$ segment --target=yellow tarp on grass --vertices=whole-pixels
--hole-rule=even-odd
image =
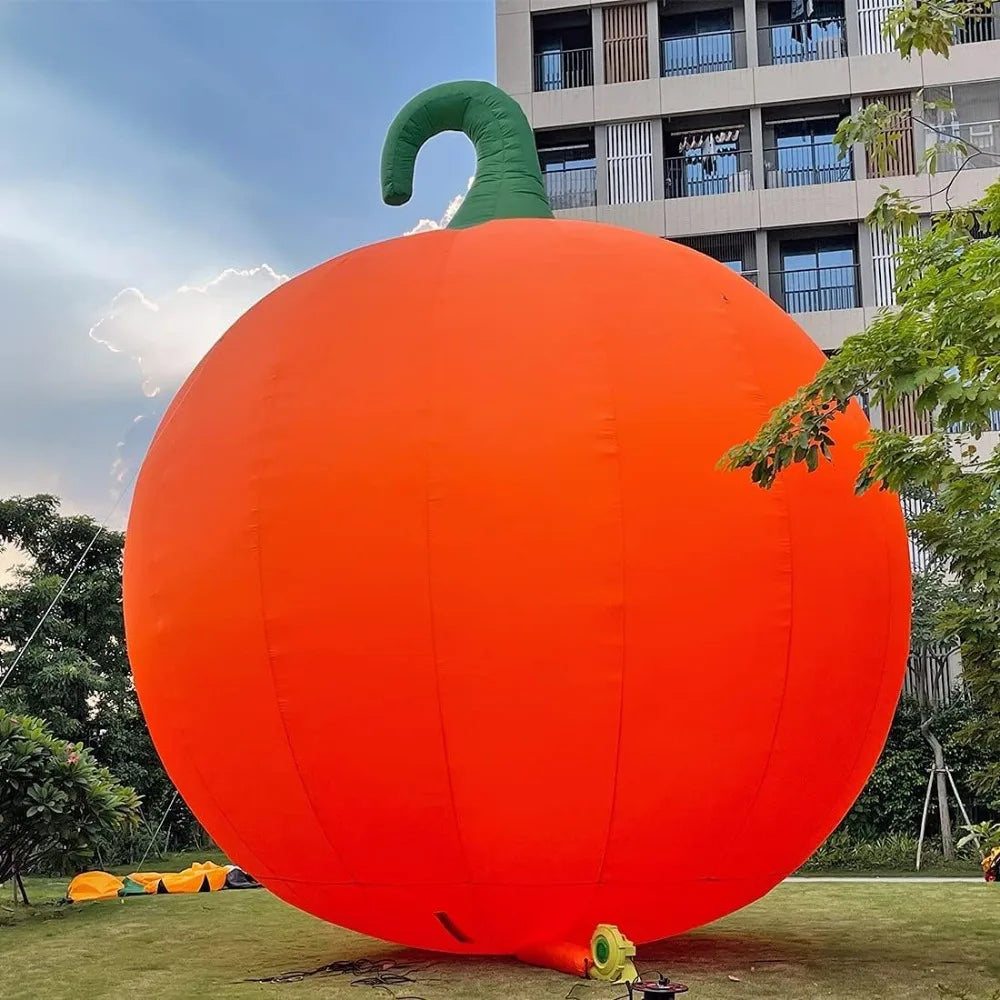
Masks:
[[[124,885],[123,880],[105,872],[93,871],[79,874],[71,882],[67,892],[67,897],[73,902],[78,902],[116,898]]]
[[[170,894],[218,891],[225,888],[229,868],[209,862],[197,862],[179,873],[135,872],[126,877],[142,886],[147,894]],[[67,897],[73,902],[79,902],[114,898],[119,895],[126,881],[106,872],[95,871],[80,874],[73,879],[67,891]]]

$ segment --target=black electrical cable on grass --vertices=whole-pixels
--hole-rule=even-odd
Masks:
[[[397,1000],[426,1000],[413,993],[397,993],[394,987],[401,987],[416,983],[415,974],[430,967],[434,963],[397,963],[391,960],[379,960],[360,959],[334,962],[311,970],[295,970],[273,976],[243,980],[249,983],[271,984],[300,982],[306,978],[336,976],[355,976],[350,985],[382,990]],[[426,983],[434,980],[422,980]]]
[[[621,988],[622,982],[611,983],[595,981],[589,981],[586,983],[577,983],[572,986],[565,996],[565,1000],[585,1000],[587,993],[596,990],[598,991],[605,988]],[[598,993],[599,1000],[629,1000],[629,994],[625,993],[610,997],[603,997]]]

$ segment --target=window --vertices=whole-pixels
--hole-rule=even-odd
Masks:
[[[987,82],[940,88],[928,92],[927,99],[931,104],[942,99],[951,106],[927,109],[931,121],[939,131],[928,131],[926,139],[928,146],[957,140],[966,145],[966,150],[942,148],[937,161],[937,170],[956,170],[960,168],[982,168],[1000,166],[1000,81]]]
[[[781,273],[781,291],[784,308],[791,313],[856,308],[859,304],[856,244],[851,236],[818,239],[786,240],[780,243]]]
[[[539,150],[539,161],[544,173],[561,172],[571,170],[592,168],[596,169],[596,157],[592,147],[582,144],[557,147],[553,147]]]
[[[583,10],[536,16],[533,20],[534,52],[534,90],[539,91],[556,90],[593,85],[593,64],[591,23],[589,10]]]
[[[774,124],[774,146],[767,157],[767,187],[787,187],[853,180],[853,164],[850,154],[841,159],[839,149],[834,145],[833,138],[839,122],[838,117],[814,120]]]
[[[588,207],[596,204],[596,155],[592,130],[581,129],[541,133],[537,136],[538,156],[548,197],[553,209],[562,209]]]
[[[661,63],[663,76],[686,75],[732,69],[737,67],[733,28],[733,12],[730,7],[711,10],[669,15],[661,18]]]
[[[752,170],[749,150],[740,148],[742,128],[735,127],[680,134],[672,134],[667,137],[667,149],[674,153],[665,160],[666,198],[729,193],[742,190],[750,190],[752,186]]]
[[[757,271],[755,237],[752,232],[740,232],[679,239],[675,241],[713,258],[753,283],[757,284]]]
[[[800,6],[796,3],[793,17],[793,4],[789,2],[771,3],[768,8],[768,34],[769,51],[772,64],[780,64],[846,57],[846,40],[844,4],[841,0],[815,0],[811,3],[807,1]]]

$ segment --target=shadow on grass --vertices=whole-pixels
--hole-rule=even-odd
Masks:
[[[765,935],[708,929],[640,946],[635,961],[641,976],[652,978],[656,973],[688,975],[708,979],[747,974],[813,974],[825,969],[834,975],[844,966],[885,966],[887,958],[884,942],[880,943],[877,935],[845,942],[834,935],[827,938],[792,932]],[[539,977],[552,983],[565,982],[568,988],[575,982],[598,989],[609,984],[588,983],[551,970],[532,968],[512,957],[452,955],[408,949],[357,937],[340,950],[343,957],[324,966],[265,972],[243,982],[294,982],[306,979],[335,977],[342,982],[419,994],[421,986],[513,978]],[[937,966],[964,964],[938,957]]]
[[[786,935],[764,936],[731,932],[727,933],[707,931],[690,933],[641,946],[636,957],[637,966],[644,968],[661,964],[668,968],[671,964],[708,970],[723,970],[734,967],[762,966],[766,964],[805,965],[817,960],[817,942],[796,936]]]
[[[363,957],[346,957],[316,967],[264,972],[241,982],[268,983],[287,983],[313,979],[335,978],[343,985],[369,986],[398,996],[421,995],[421,991],[445,984],[453,988],[475,983],[535,979],[545,996],[589,994],[595,997],[621,994],[623,985],[587,981],[552,970],[529,966],[510,956],[453,955],[408,949],[370,940],[356,939],[340,952],[357,953],[356,945],[364,942]],[[636,964],[640,974],[651,978],[658,970],[667,973],[674,969],[706,976],[722,976],[739,970],[780,971],[804,968],[829,959],[814,943],[798,937],[784,936],[767,937],[735,933],[696,932],[639,947]],[[877,960],[877,947],[873,946],[871,959]],[[573,990],[575,982],[584,992]]]

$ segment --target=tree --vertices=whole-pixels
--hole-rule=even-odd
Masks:
[[[895,46],[904,58],[909,58],[914,51],[919,52],[927,51],[948,57],[955,38],[971,20],[989,15],[994,0],[901,0],[888,15],[884,30],[886,37],[893,39]]]
[[[962,739],[977,746],[988,761],[977,768],[973,781],[980,793],[1000,801],[1000,452],[984,446],[984,434],[996,428],[1000,399],[1000,183],[994,183],[977,204],[950,208],[921,230],[919,204],[886,187],[868,221],[871,226],[894,227],[901,235],[895,278],[896,308],[883,310],[864,332],[848,339],[810,382],[775,410],[753,440],[733,448],[723,461],[729,469],[750,469],[752,481],[767,489],[788,466],[802,463],[813,473],[833,454],[839,417],[858,396],[888,409],[906,396],[931,423],[931,433],[916,438],[891,429],[873,430],[865,443],[857,491],[877,488],[922,495],[930,500],[911,522],[912,533],[935,558],[948,586],[934,600],[932,635],[958,638],[965,682],[978,711],[962,730]],[[983,3],[906,0],[890,17],[887,30],[903,55],[926,50],[947,54],[957,26],[991,6]],[[889,158],[905,122],[880,104],[842,122],[837,136],[844,147],[863,141],[874,160]],[[922,168],[935,173],[943,151],[963,158],[941,191],[948,197],[955,176],[977,157],[993,155],[964,140],[942,135],[925,155]],[[935,131],[935,124],[905,112],[915,123]]]
[[[138,823],[139,800],[133,789],[121,785],[108,770],[97,765],[89,751],[79,743],[72,744],[55,737],[41,720],[27,716],[15,716],[0,708],[0,883],[13,878],[25,903],[29,903],[20,875],[37,867],[68,871],[92,858],[99,840]]]
[[[927,747],[920,729],[925,713],[915,699],[904,696],[897,708],[884,750],[865,788],[837,830],[858,841],[875,839],[889,835],[914,836],[919,827],[928,776]],[[955,736],[977,715],[974,707],[965,699],[958,698],[935,713],[935,729],[943,745],[965,804],[975,818],[984,814],[985,804],[976,798],[967,781],[970,772],[988,761],[982,750],[958,743]]]
[[[107,530],[94,539],[99,526],[89,517],[61,517],[57,500],[49,495],[0,501],[0,548],[16,547],[28,562],[15,571],[12,583],[0,589],[0,675],[5,675],[85,550],[87,557],[0,692],[0,705],[42,716],[60,736],[103,750],[111,714],[130,711],[128,688],[129,668],[125,652],[120,593],[123,535]]]
[[[101,530],[91,517],[61,515],[59,500],[49,495],[0,500],[0,550],[13,547],[27,560],[6,586],[0,587],[0,684],[73,569],[77,571],[0,690],[0,708],[41,717],[60,738],[85,744],[116,777],[139,790],[147,815],[155,825],[175,792],[160,763],[145,724],[131,678],[125,643],[121,580],[124,537],[119,531]],[[170,815],[182,844],[196,834],[198,824],[180,803]]]

